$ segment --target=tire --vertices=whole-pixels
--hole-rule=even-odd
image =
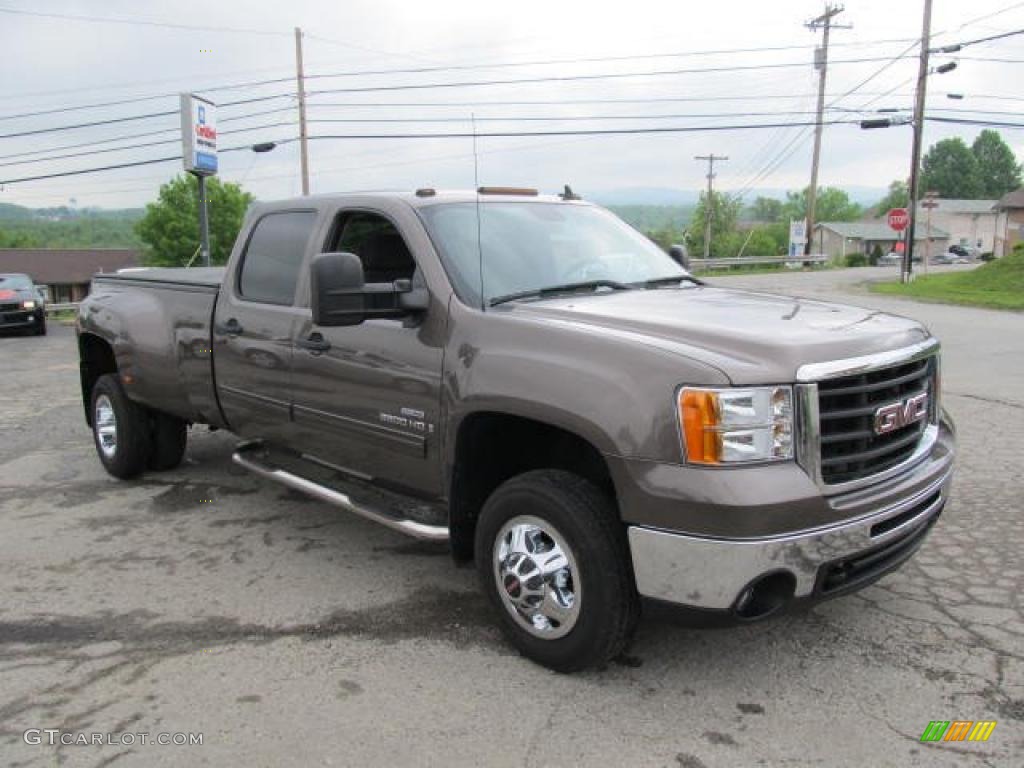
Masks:
[[[121,479],[129,479],[138,475],[146,468],[151,448],[151,428],[149,414],[146,408],[128,399],[116,374],[105,374],[98,379],[93,387],[90,406],[91,411],[94,441],[100,461],[109,474]]]
[[[176,468],[182,462],[187,442],[187,423],[179,418],[153,411],[150,414],[152,423],[151,446],[147,467],[152,470],[163,471]]]
[[[526,657],[557,672],[567,673],[604,665],[624,650],[638,622],[639,606],[625,534],[614,503],[593,484],[577,475],[559,470],[536,470],[514,477],[500,486],[485,503],[477,525],[475,544],[477,566],[485,593],[498,613],[500,622],[511,643]],[[555,564],[565,561],[569,567],[541,575],[538,564],[544,564],[544,555]],[[541,599],[543,619],[527,618]],[[562,559],[553,551],[561,548]]]

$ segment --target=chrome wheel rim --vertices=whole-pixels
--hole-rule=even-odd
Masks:
[[[520,626],[532,635],[545,639],[556,639],[569,633],[577,623],[581,602],[581,586],[577,562],[572,551],[561,534],[547,521],[531,516],[518,516],[505,523],[495,540],[493,555],[493,570],[497,590],[505,607]]]
[[[111,401],[107,395],[100,395],[97,399],[95,407],[94,420],[98,448],[106,459],[112,459],[116,453],[117,445],[117,429],[116,416]]]

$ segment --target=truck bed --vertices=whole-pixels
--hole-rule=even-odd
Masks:
[[[93,279],[99,281],[111,281],[140,282],[154,284],[163,284],[169,287],[181,286],[196,289],[210,289],[216,291],[221,284],[225,271],[225,267],[202,267],[198,268],[144,268],[106,274],[96,274]]]
[[[94,276],[92,291],[82,304],[79,313],[79,334],[95,336],[105,341],[115,353],[125,390],[132,399],[160,412],[171,414],[190,422],[224,425],[213,383],[211,323],[225,268],[149,268]]]

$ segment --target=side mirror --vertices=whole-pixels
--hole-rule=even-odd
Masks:
[[[689,270],[689,260],[686,249],[683,245],[674,244],[670,246],[668,253],[672,259],[685,269]]]
[[[360,324],[365,320],[364,275],[362,263],[356,254],[342,252],[338,253],[323,253],[314,257],[311,266],[311,296],[313,322],[322,326],[344,326]]]
[[[369,318],[397,318],[428,310],[430,297],[426,288],[415,286],[412,280],[402,279],[384,283],[365,283],[362,261],[352,253],[323,253],[314,257],[311,267],[312,314],[314,323],[323,326],[347,326],[360,324]]]

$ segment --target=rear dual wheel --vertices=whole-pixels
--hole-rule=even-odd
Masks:
[[[183,456],[187,439],[187,424],[178,418],[151,410],[127,398],[117,374],[105,374],[98,379],[92,390],[91,410],[94,441],[100,461],[111,475],[123,479],[135,477],[146,469],[165,470],[177,467]]]

